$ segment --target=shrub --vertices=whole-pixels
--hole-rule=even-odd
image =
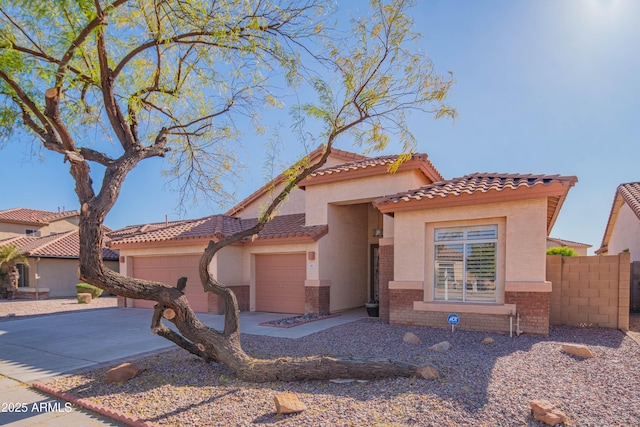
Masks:
[[[546,252],[547,255],[553,255],[572,256],[578,256],[578,255],[574,250],[573,248],[567,247],[551,247],[553,248],[548,248]]]
[[[77,293],[90,293],[92,296],[92,298],[98,298],[103,292],[103,290],[99,288],[89,284],[83,283],[81,283],[76,285]]]

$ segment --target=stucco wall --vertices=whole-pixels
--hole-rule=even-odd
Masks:
[[[499,287],[509,282],[545,282],[546,221],[547,209],[546,198],[535,199],[506,202],[413,211],[396,212],[394,223],[394,239],[395,251],[394,282],[416,282],[425,281],[425,298],[432,294],[433,274],[429,266],[433,261],[433,228],[451,226],[487,224],[499,224],[498,264]]]
[[[49,298],[72,297],[76,296],[76,290],[75,285],[80,282],[77,276],[79,261],[78,259],[42,258],[38,261],[30,257],[29,262],[29,288],[49,288]],[[109,261],[104,264],[113,271],[118,271],[118,262]],[[40,277],[36,280],[36,274]]]
[[[608,254],[615,255],[629,248],[631,256],[631,261],[640,261],[640,220],[626,203],[623,203],[618,214],[614,229],[611,235],[608,246]]]
[[[4,223],[0,223],[0,240],[17,236],[24,236],[27,229],[41,229],[36,226],[32,226],[21,224]]]
[[[72,217],[52,222],[47,226],[42,229],[42,235],[44,236],[48,235],[52,233],[58,233],[70,231],[78,229],[79,217]]]
[[[284,188],[285,184],[281,183],[275,187],[272,191],[267,192],[255,200],[248,204],[240,211],[235,216],[245,219],[252,218],[257,218],[260,214]],[[305,201],[306,195],[305,191],[296,187],[289,195],[286,201],[282,203],[278,210],[278,215],[301,213],[305,213]],[[344,160],[329,157],[323,168],[330,167],[345,163]]]
[[[414,170],[410,170],[391,174],[386,173],[381,175],[350,179],[345,181],[316,184],[306,187],[307,196],[306,209],[306,225],[318,225],[327,224],[328,213],[327,208],[328,204],[365,203],[388,194],[392,194],[412,188],[416,188],[426,184],[428,180],[422,173]]]
[[[319,242],[319,279],[324,280],[329,280],[331,284],[330,306],[331,312],[365,305],[368,295],[368,223],[367,219],[368,209],[367,204],[359,204],[345,206],[329,205],[328,210],[329,214],[328,221],[330,233],[322,238]]]

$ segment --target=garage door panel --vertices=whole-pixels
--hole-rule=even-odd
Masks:
[[[193,310],[197,312],[208,312],[207,295],[200,284],[198,268],[200,256],[195,255],[193,256],[169,256],[147,257],[133,257],[133,276],[137,278],[165,283],[170,286],[175,286],[179,277],[187,277],[187,286],[185,292],[187,298]],[[135,300],[134,307],[152,308],[156,301]]]
[[[304,284],[306,277],[306,256],[303,252],[294,254],[263,254],[255,256],[256,296],[256,310],[261,311],[288,313],[304,313],[305,307],[305,291]]]

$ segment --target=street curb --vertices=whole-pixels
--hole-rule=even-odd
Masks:
[[[33,382],[31,387],[48,394],[104,416],[132,427],[161,427],[160,424],[145,421],[123,413],[117,410],[111,409],[99,404],[84,398],[80,398],[74,395],[59,390],[47,384],[37,382]]]

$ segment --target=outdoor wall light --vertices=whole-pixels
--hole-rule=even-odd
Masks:
[[[382,238],[383,236],[383,232],[382,228],[375,228],[373,231],[373,237]]]

